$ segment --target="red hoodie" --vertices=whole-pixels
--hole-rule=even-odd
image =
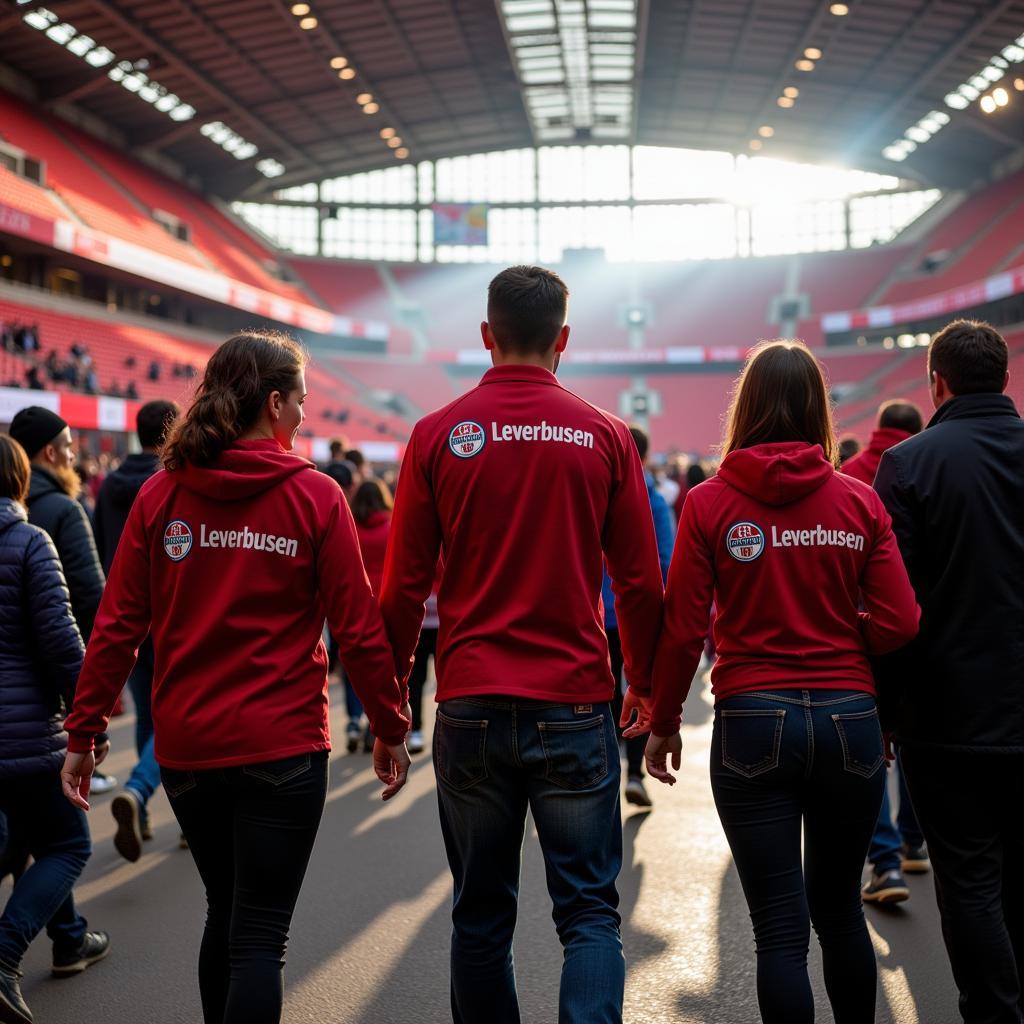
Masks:
[[[656,736],[670,736],[679,729],[681,710],[702,651],[712,599],[718,604],[714,632],[719,659],[711,675],[716,699],[754,690],[798,688],[852,689],[875,693],[867,654],[882,654],[902,646],[916,636],[919,611],[884,507],[873,489],[834,470],[819,447],[798,442],[760,445],[731,452],[723,461],[717,476],[689,491],[668,578],[663,626],[654,667],[652,729]],[[857,613],[861,599],[867,612]]]
[[[564,389],[548,369],[511,365],[489,369],[477,388],[416,424],[402,465],[380,601],[402,679],[408,674],[442,545],[444,570],[438,594],[437,700],[486,693],[571,703],[610,701],[613,689],[601,604],[602,552],[606,554],[613,585],[628,678],[647,681],[660,622],[662,586],[650,504],[640,460],[625,424]]]
[[[875,428],[868,447],[846,461],[840,471],[870,485],[873,483],[881,458],[885,451],[913,435],[906,431],[896,428]]]
[[[161,765],[184,770],[264,762],[330,747],[327,700],[327,657],[321,637],[325,616],[376,735],[398,744],[406,731],[391,651],[362,563],[353,519],[338,483],[270,440],[238,442],[211,467],[157,473],[144,485],[132,508],[110,572],[67,724],[70,751],[90,751],[133,665],[138,645],[151,630],[156,655],[152,702],[156,758]]]
[[[391,511],[372,512],[365,522],[355,522],[364,565],[374,594],[379,596],[381,588],[388,538],[391,522]]]

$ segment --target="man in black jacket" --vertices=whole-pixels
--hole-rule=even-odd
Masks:
[[[97,545],[104,572],[109,571],[132,505],[142,486],[159,468],[158,449],[167,431],[180,413],[180,407],[173,401],[156,400],[144,404],[137,413],[136,424],[141,451],[128,455],[120,467],[108,476],[99,489],[94,520]],[[153,646],[148,636],[139,649],[137,662],[128,679],[136,714],[135,739],[139,759],[121,793],[111,802],[111,811],[118,825],[114,838],[115,848],[128,860],[134,862],[142,855],[142,841],[152,837],[147,811],[148,801],[160,783],[159,768],[153,755],[151,700],[153,669]]]
[[[925,431],[887,451],[882,458],[874,484],[893,519],[895,533],[922,611],[919,636],[908,648],[881,666],[882,697],[899,743],[910,792],[931,852],[945,941],[960,994],[960,1010],[967,1024],[1020,1024],[1024,1019],[1024,679],[1024,425],[1011,399],[1006,395],[1008,356],[1005,340],[988,324],[963,320],[952,323],[932,339],[927,360],[935,413]]]

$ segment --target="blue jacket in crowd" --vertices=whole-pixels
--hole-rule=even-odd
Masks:
[[[648,493],[655,529],[659,559],[663,581],[666,580],[674,545],[675,527],[672,513],[665,499],[657,492],[654,478],[651,473],[645,472]],[[602,586],[602,596],[606,629],[618,628],[610,577],[605,569]]]
[[[71,609],[69,594],[55,546],[46,532],[28,523],[24,508],[10,498],[0,498],[0,779],[59,770],[63,762],[67,739],[63,729],[64,706],[70,707],[85,648]]]

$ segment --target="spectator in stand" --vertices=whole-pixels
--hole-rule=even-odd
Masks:
[[[152,637],[148,636],[139,647],[137,661],[127,680],[135,708],[135,742],[138,761],[120,794],[112,800],[111,811],[118,825],[113,845],[126,860],[134,862],[141,856],[143,841],[152,838],[147,809],[148,802],[160,784],[159,766],[155,760],[151,703],[154,669]],[[166,434],[180,415],[180,408],[174,401],[157,400],[143,405],[136,416],[137,435],[141,446],[141,452],[129,454],[121,465],[107,476],[99,491],[94,522],[97,546],[104,572],[109,575],[116,550],[133,504],[144,483],[159,469],[159,448]]]
[[[910,437],[920,433],[924,425],[920,407],[901,398],[883,402],[878,411],[878,424],[872,434],[868,447],[847,460],[842,466],[842,472],[872,485],[883,454],[889,449]]]
[[[645,687],[660,620],[662,585],[643,469],[625,423],[564,390],[553,373],[568,340],[567,287],[557,275],[537,267],[513,267],[497,275],[490,284],[483,342],[494,364],[474,390],[416,423],[399,480],[381,599],[399,675],[408,676],[442,547],[445,561],[439,597],[438,706],[433,748],[441,826],[454,883],[451,991],[453,1017],[464,1024],[510,1024],[520,1019],[512,952],[524,827],[530,810],[545,858],[554,919],[564,953],[558,1020],[565,1022],[621,1021],[624,973],[616,881],[621,865],[620,768],[612,709],[613,683],[600,608],[601,556],[606,557],[614,584],[627,676]]]
[[[86,816],[61,798],[60,769],[67,738],[63,727],[63,707],[71,704],[84,650],[53,541],[44,531],[28,523],[25,507],[31,472],[26,452],[9,436],[0,434],[0,709],[0,817],[9,833],[34,859],[24,872],[18,864],[15,883],[0,919],[0,1020],[27,1024],[32,1018],[19,987],[19,967],[30,943],[45,925],[53,946],[52,972],[57,976],[77,974],[107,954],[110,940],[104,932],[90,932],[75,907],[71,889],[92,852]],[[97,737],[97,759],[101,761],[110,747],[104,736]]]
[[[897,759],[889,770],[898,777],[899,793],[898,817],[894,823],[888,785],[883,790],[883,798],[878,822],[867,854],[873,872],[863,888],[863,898],[868,902],[887,903],[901,902],[910,898],[910,890],[902,872],[919,873],[929,870],[928,855],[905,782],[905,777]],[[878,424],[867,447],[842,465],[842,472],[871,485],[884,451],[922,431],[923,423],[921,412],[917,406],[904,400],[892,400],[883,403],[878,409]]]
[[[119,383],[116,379],[111,382],[105,393],[110,397],[122,398],[124,395]]]
[[[55,383],[59,382],[63,380],[63,368],[59,360],[58,355],[55,349],[50,349],[44,361],[45,366],[49,380]]]
[[[98,391],[99,386],[97,374],[94,368],[90,366],[85,372],[84,383],[84,390],[86,394],[95,395]]]
[[[694,461],[687,467],[675,506],[674,511],[676,524],[681,523],[683,506],[687,495],[691,490],[706,479],[707,475],[703,466],[699,461]]]
[[[29,389],[38,390],[45,390],[45,384],[40,374],[39,366],[33,365],[26,370],[25,375],[26,385]]]
[[[654,669],[649,723],[638,723],[626,735],[652,728],[645,757],[651,777],[673,783],[666,758],[680,768],[682,707],[701,657],[713,599],[718,607],[715,630],[719,659],[711,674],[716,709],[711,754],[711,786],[751,915],[757,952],[757,990],[762,1019],[773,1024],[809,1024],[816,1018],[806,961],[812,920],[822,948],[826,990],[837,1022],[867,1024],[875,1020],[877,971],[860,894],[861,873],[885,784],[885,760],[868,655],[895,650],[917,633],[918,609],[885,509],[869,486],[835,472],[835,435],[821,366],[802,343],[777,341],[759,347],[745,366],[729,414],[718,476],[694,488],[687,497],[666,591],[663,623]]]
[[[153,359],[149,365],[147,377],[151,382],[158,382],[161,377],[161,364],[157,359]]]
[[[126,385],[124,396],[127,399],[135,401],[139,400],[139,392],[133,379]]]
[[[372,469],[361,450],[353,448],[347,450],[344,455],[345,460],[350,463],[353,468],[353,486],[356,487],[363,481],[369,479],[373,476]]]
[[[838,445],[838,456],[839,466],[842,467],[851,459],[857,455],[861,450],[861,444],[858,438],[851,434],[847,434],[840,438]]]
[[[105,580],[87,510],[78,499],[82,492],[82,481],[75,467],[75,454],[71,432],[67,422],[51,411],[39,406],[30,406],[18,412],[11,423],[10,433],[24,448],[31,460],[31,481],[28,499],[29,522],[47,531],[56,546],[69,589],[73,613],[83,640],[88,643]],[[92,786],[93,793],[102,794],[115,787],[115,776],[97,773]]]
[[[934,336],[928,350],[929,385],[935,412],[925,430],[882,455],[874,485],[893,518],[896,536],[922,609],[921,632],[913,646],[879,665],[885,709],[900,747],[909,790],[929,848],[946,946],[960,993],[960,1011],[966,1024],[1018,1024],[1022,1019],[1024,969],[1024,683],[1024,531],[1024,426],[1012,400],[1004,394],[1008,381],[1008,346],[989,324],[958,319]]]
[[[648,465],[649,436],[640,426],[630,425],[629,430],[643,466],[650,511],[654,525],[662,580],[666,578],[672,555],[675,533],[675,525],[666,501],[657,488],[654,477]],[[614,718],[617,723],[622,716],[623,688],[629,681],[623,678],[623,654],[616,613],[613,584],[606,567],[603,575],[602,592],[605,630],[608,640],[615,696],[613,700]],[[627,765],[627,781],[624,793],[628,803],[648,808],[653,804],[643,782],[644,737],[625,738]]]

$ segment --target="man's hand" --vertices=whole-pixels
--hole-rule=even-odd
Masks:
[[[668,770],[667,761],[671,753],[672,767],[675,771],[680,771],[682,743],[681,735],[677,733],[669,737],[659,737],[652,734],[648,740],[645,750],[645,758],[648,774],[659,781],[669,785],[675,785],[676,779]]]
[[[73,753],[68,751],[61,772],[62,789],[65,796],[72,804],[86,811],[90,809],[88,798],[91,780],[97,761],[96,755],[92,752],[86,753]],[[109,742],[105,747],[109,751]]]
[[[379,737],[374,740],[373,759],[373,766],[378,779],[386,786],[381,795],[383,800],[388,800],[398,793],[407,781],[411,760],[404,741],[397,745],[387,745]]]
[[[633,738],[647,733],[650,729],[651,708],[649,698],[640,696],[634,693],[628,686],[623,698],[622,712],[620,717],[619,726],[624,730],[622,735],[626,738]],[[637,718],[631,723],[634,711]]]

